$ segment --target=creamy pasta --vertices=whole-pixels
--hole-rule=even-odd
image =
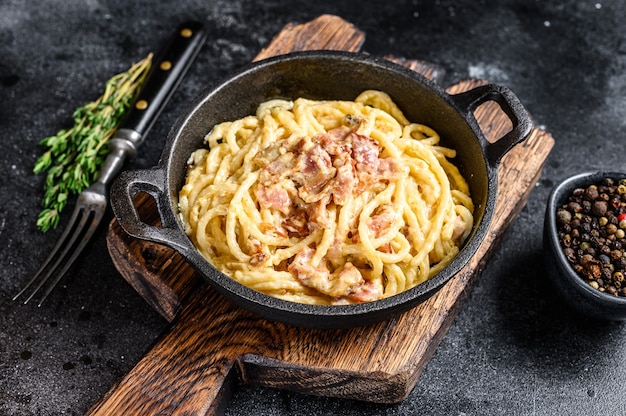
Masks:
[[[354,101],[297,99],[293,101],[271,100],[260,104],[255,114],[216,125],[205,137],[207,147],[196,150],[190,157],[186,181],[179,195],[179,209],[187,233],[203,256],[222,272],[248,287],[279,298],[301,303],[333,305],[373,301],[394,295],[424,282],[450,263],[472,229],[474,208],[467,183],[451,160],[456,156],[455,150],[440,146],[438,133],[425,125],[410,122],[385,92],[369,90],[360,94]]]

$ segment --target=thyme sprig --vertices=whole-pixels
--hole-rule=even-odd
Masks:
[[[39,143],[47,149],[36,161],[33,170],[35,174],[47,172],[44,185],[44,195],[42,201],[42,208],[36,223],[42,233],[58,226],[61,212],[67,204],[70,195],[78,194],[95,182],[109,150],[106,144],[115,133],[138,93],[150,69],[152,61],[152,52],[147,57],[132,65],[127,71],[117,74],[106,82],[103,94],[96,100],[76,109],[73,114],[74,125],[70,128],[60,130],[56,135],[45,138]]]

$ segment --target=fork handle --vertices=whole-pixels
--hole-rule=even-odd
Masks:
[[[206,38],[206,30],[201,22],[193,21],[187,21],[180,25],[153,62],[150,72],[145,81],[128,114],[122,122],[114,138],[109,141],[110,154],[101,171],[98,181],[107,184],[119,173],[127,156],[134,157],[138,148],[145,140],[147,134],[156,120],[202,47]]]

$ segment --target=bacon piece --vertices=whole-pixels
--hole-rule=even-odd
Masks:
[[[389,254],[394,253],[394,250],[391,244],[392,243],[387,243],[378,247],[377,250],[383,253],[385,253]]]
[[[275,209],[285,214],[290,212],[292,205],[292,201],[286,189],[276,184],[273,184],[269,186],[259,185],[256,189],[255,195],[261,207]]]
[[[333,243],[329,248],[326,254],[325,258],[332,264],[338,265],[343,263],[343,252],[342,247],[344,242],[336,238]]]
[[[357,171],[371,173],[376,172],[379,165],[379,147],[377,142],[366,136],[353,133],[350,135],[352,143],[352,155],[356,163],[356,167]]]
[[[336,283],[337,288],[336,292],[338,292],[336,296],[343,296],[350,295],[359,291],[361,286],[367,283],[366,282],[359,269],[355,267],[351,262],[347,262],[340,269],[336,270],[332,277],[332,281]]]
[[[321,145],[330,155],[336,156],[345,155],[343,154],[351,155],[352,144],[348,137],[352,131],[344,128],[338,128],[328,131],[327,133],[318,135],[317,138]]]
[[[314,267],[311,263],[315,250],[307,246],[305,247],[296,255],[291,263],[288,267],[288,271],[292,273],[303,285],[316,288],[321,291],[325,288],[320,283],[329,282],[330,272],[325,262],[322,261],[318,266]]]
[[[328,196],[323,199],[314,203],[308,204],[306,207],[306,211],[308,215],[309,221],[308,226],[310,230],[314,230],[328,228],[331,224],[331,219],[328,212],[327,208],[326,208],[329,202],[329,198]]]
[[[354,301],[362,303],[363,302],[369,302],[377,300],[383,298],[383,288],[381,283],[369,281],[365,281],[365,283],[357,287],[356,291],[347,296]]]
[[[344,205],[350,196],[352,196],[356,187],[356,179],[354,169],[352,164],[349,160],[344,163],[337,163],[336,160],[335,165],[337,169],[337,174],[332,184],[331,191],[333,198],[333,202],[337,205]]]
[[[344,205],[352,196],[372,187],[384,186],[387,180],[403,173],[395,159],[380,159],[380,150],[378,142],[345,126],[311,138],[305,137],[289,144],[285,141],[266,151],[258,159],[259,166],[264,166],[260,174],[256,194],[260,206],[275,209],[285,215],[279,226],[282,233],[291,236],[305,236],[311,231],[328,228],[332,223],[328,207],[331,201],[337,205]],[[282,265],[303,284],[334,298],[336,302],[364,302],[378,299],[383,296],[382,283],[367,281],[360,271],[368,266],[355,259],[344,264],[340,241],[332,245],[320,264],[314,267],[311,263],[315,250],[307,247],[297,254],[290,263]],[[388,207],[382,207],[369,219],[368,226],[373,236],[379,237],[384,234],[394,222],[396,214]],[[359,238],[354,218],[347,236],[357,243]],[[388,244],[378,249],[388,252],[393,252],[392,245]],[[253,262],[264,261],[263,256],[254,257]]]
[[[355,133],[347,128],[338,128],[311,138],[305,137],[298,141],[285,153],[266,165],[260,175],[259,180],[261,187],[288,181],[296,191],[299,198],[306,204],[316,203],[331,193],[334,204],[343,205],[350,196],[363,191],[379,180],[400,170],[392,159],[379,159],[379,144],[369,137]],[[268,195],[259,195],[259,199],[269,206],[287,212],[282,203],[286,203],[285,194],[274,189],[264,192]]]
[[[408,170],[404,173],[398,164],[397,160],[392,158],[380,158],[379,161],[376,173],[376,177],[388,179],[396,178],[400,174],[408,174]]]
[[[308,224],[308,216],[305,210],[301,208],[294,210],[292,214],[285,219],[282,223],[282,227],[292,234],[296,236],[302,237],[308,235],[309,232],[307,222]]]
[[[264,248],[262,244],[257,239],[253,238],[248,238],[248,247],[251,254],[251,257],[249,261],[249,265],[256,266],[261,264],[267,259],[267,255],[264,252]]]
[[[288,270],[295,275],[298,280],[304,285],[315,289],[324,294],[337,299],[348,298],[358,301],[369,301],[379,299],[382,295],[382,286],[366,281],[363,277],[359,269],[349,262],[344,265],[331,274],[327,264],[323,261],[315,268],[311,263],[315,250],[309,247],[305,247],[302,251],[295,256],[293,262],[288,266]]]
[[[368,227],[373,233],[376,238],[382,235],[391,225],[397,216],[398,214],[392,210],[390,206],[385,205],[378,208],[375,212],[368,220]]]
[[[360,135],[353,133],[351,135],[353,146],[352,156],[354,161],[355,169],[356,183],[353,191],[357,194],[369,189],[377,183],[381,182],[384,178],[377,174],[381,160],[379,157],[379,147],[377,142],[366,136]]]
[[[266,166],[260,173],[259,181],[261,184],[276,183],[286,177],[293,169],[295,162],[295,157],[293,153],[289,152],[281,155]]]
[[[252,255],[249,261],[249,264],[253,266],[256,266],[263,263],[267,256],[265,254],[261,253],[257,253],[257,254]]]
[[[357,180],[355,167],[356,163],[354,157],[354,139],[360,136],[344,128],[338,128],[330,131],[319,138],[321,144],[328,153],[332,156],[333,162],[333,166],[337,169],[337,173],[333,181],[330,191],[333,196],[333,202],[338,205],[344,205],[348,198],[353,195],[357,186]],[[364,146],[358,145],[362,148]]]
[[[332,165],[331,157],[318,141],[312,141],[308,138],[300,141],[298,146],[299,152],[293,170],[290,174],[294,181],[300,185],[298,192],[299,196],[307,203],[315,202],[319,200],[323,197],[322,190],[336,174],[336,170]]]
[[[355,184],[354,167],[354,162],[352,158],[352,144],[350,140],[350,130],[343,128],[338,128],[319,136],[318,139],[323,147],[332,157],[333,165],[337,171],[330,191],[333,195],[333,200],[337,205],[342,205],[352,193]]]

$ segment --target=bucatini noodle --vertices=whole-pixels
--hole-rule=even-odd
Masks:
[[[205,139],[208,148],[197,149],[190,157],[186,182],[179,195],[179,208],[187,233],[203,256],[222,272],[248,287],[282,299],[309,304],[341,304],[367,302],[395,295],[425,281],[443,268],[454,258],[473,225],[473,206],[467,183],[451,160],[455,157],[455,150],[439,146],[439,134],[425,125],[409,122],[387,93],[369,90],[362,93],[354,101],[272,100],[260,104],[255,115],[216,125]]]

